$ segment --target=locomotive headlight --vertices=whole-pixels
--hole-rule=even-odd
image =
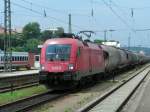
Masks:
[[[69,64],[68,67],[69,70],[73,70],[74,69],[74,65],[73,64]]]
[[[45,68],[42,64],[41,66],[41,70],[44,70]]]

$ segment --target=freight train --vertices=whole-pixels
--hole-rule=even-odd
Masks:
[[[85,79],[90,77],[91,79],[95,80],[95,77],[100,76],[101,76],[105,73],[109,73],[110,74],[118,69],[134,66],[138,64],[142,64],[148,62],[150,58],[141,54],[135,53],[132,52],[124,49],[103,45],[99,45],[89,41],[83,41],[79,38],[73,36],[71,37],[65,37],[50,39],[45,42],[41,50],[41,60],[40,58],[41,69],[39,73],[39,77],[40,83],[45,84],[48,88],[58,89],[66,87],[69,88],[69,87],[73,87],[80,84]]]

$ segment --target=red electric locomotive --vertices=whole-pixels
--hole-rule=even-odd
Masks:
[[[40,82],[43,83],[49,87],[53,88],[54,89],[65,87],[69,87],[79,84],[80,81],[86,77],[92,77],[92,79],[95,75],[93,74],[98,74],[104,72],[105,67],[103,53],[102,48],[96,44],[89,42],[80,41],[79,39],[73,38],[53,38],[55,39],[50,39],[45,42],[41,50],[41,59],[40,61],[41,65],[40,78]]]

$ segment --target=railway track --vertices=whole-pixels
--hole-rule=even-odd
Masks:
[[[80,108],[80,109],[76,111],[79,112],[88,112],[86,111],[93,112],[119,112],[122,108],[125,105],[132,95],[143,81],[149,73],[150,71],[150,65],[148,65],[136,73],[135,74],[135,75],[126,80],[119,85],[113,88],[109,91],[105,93],[101,96],[97,98],[93,101],[89,103],[82,108]]]
[[[11,86],[5,87],[0,88],[0,93],[8,92],[21,89],[30,87],[39,85],[39,81],[35,82],[33,82],[25,84],[15,86]]]
[[[38,85],[39,80],[39,76],[36,74],[32,74],[30,75],[22,75],[18,76],[0,77],[0,93],[6,92],[18,89],[20,89],[33,86]]]
[[[37,95],[36,95],[26,98],[10,103],[4,105],[0,105],[0,112],[12,112],[23,111],[27,111],[27,110],[32,108],[32,107],[48,102],[46,101],[51,101],[66,95],[72,92],[65,92],[61,93],[54,91],[48,91],[48,92]],[[101,102],[105,99],[110,95],[127,83],[127,82],[131,80],[143,71],[147,69],[150,65],[148,65],[134,76],[129,79],[121,84],[121,85],[111,90],[111,91],[104,95],[99,99],[95,101],[93,101],[95,102],[83,108],[78,110],[78,112],[84,112],[88,111],[93,107],[100,102]]]
[[[28,70],[27,68],[27,70],[20,70],[12,69],[11,73],[12,72],[16,72],[23,71],[28,71]],[[3,71],[5,70],[4,69],[0,69],[0,73],[7,73]],[[30,69],[29,70],[32,70],[30,71],[35,70],[39,70],[37,69]],[[8,73],[9,73],[9,72],[8,71]]]
[[[48,101],[50,101],[54,100],[58,98],[66,95],[70,93],[69,92],[65,92],[61,93],[57,91],[58,92],[54,91],[50,91],[40,94],[36,95],[26,98],[13,102],[3,105],[0,105],[0,112],[19,112],[26,111],[32,107],[45,103]]]

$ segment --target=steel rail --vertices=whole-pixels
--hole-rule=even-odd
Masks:
[[[69,94],[69,92],[59,93],[50,90],[50,91],[36,95],[32,96],[27,98],[21,99],[17,101],[2,105],[0,105],[0,112],[17,112],[28,111],[26,110],[30,109],[35,106],[45,103],[49,101],[52,101],[56,99],[64,96],[68,94]]]
[[[18,90],[31,87],[36,86],[40,85],[39,84],[39,81],[35,81],[37,82],[26,83],[26,84],[19,85],[12,87],[11,86],[7,87],[0,88],[0,93],[11,92],[15,91],[13,90]]]
[[[39,77],[38,75],[33,73],[34,74],[26,75],[13,76],[11,77],[12,76],[6,77],[8,76],[4,77],[0,77],[0,93],[1,93],[14,90],[19,89],[20,89],[36,85],[38,85],[39,81]]]
[[[101,103],[110,96],[118,90],[123,86],[133,79],[149,67],[150,67],[150,65],[147,65],[147,66],[141,69],[139,70],[141,71],[139,71],[133,76],[123,82],[119,85],[113,88],[112,89],[101,96],[97,98],[83,107],[77,110],[77,112],[85,112],[89,111],[97,105]],[[146,77],[150,71],[149,70],[147,74],[146,72],[146,74],[134,89],[123,103],[118,107],[117,112],[119,112],[122,108],[123,106],[128,100],[140,85],[142,82]]]

